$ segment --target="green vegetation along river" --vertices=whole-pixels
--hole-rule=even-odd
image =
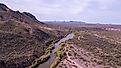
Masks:
[[[51,55],[50,53],[50,57],[47,62],[44,63],[39,65],[38,68],[49,68],[50,66],[53,62],[55,58],[55,55],[54,54],[56,50],[59,46],[60,44],[68,40],[73,38],[74,37],[74,33],[70,33],[72,34],[69,34],[65,37],[61,39],[61,40],[54,44],[54,50],[53,48]]]

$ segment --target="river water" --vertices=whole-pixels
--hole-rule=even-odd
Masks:
[[[50,59],[46,62],[42,64],[39,65],[38,68],[49,68],[50,66],[53,62],[55,58],[55,54],[54,56],[55,51],[59,46],[59,44],[73,38],[74,37],[74,33],[70,33],[72,34],[69,34],[65,37],[61,39],[61,40],[54,44],[55,49],[53,49],[51,55],[50,54]]]

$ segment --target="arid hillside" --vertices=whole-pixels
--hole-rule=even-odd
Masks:
[[[0,4],[0,68],[24,68],[31,65],[34,60],[42,55],[43,55],[45,49],[49,46],[48,42],[49,42],[56,38],[56,36],[54,32],[57,32],[51,29],[52,28],[47,27],[47,25],[42,22],[38,21],[33,15],[27,12],[24,12],[22,13],[18,11],[14,11],[10,9],[5,5],[1,3]]]

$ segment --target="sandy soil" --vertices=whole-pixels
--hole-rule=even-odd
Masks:
[[[65,48],[66,56],[58,65],[57,68],[109,68],[107,67],[102,66],[104,65],[100,65],[94,62],[96,60],[97,61],[101,61],[97,59],[95,59],[95,57],[92,53],[85,50],[81,48],[76,46],[77,45],[70,44],[66,44]]]

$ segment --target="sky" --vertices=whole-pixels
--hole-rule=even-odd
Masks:
[[[121,0],[0,0],[0,3],[4,3],[5,4],[10,8],[16,11],[18,10],[22,12],[29,12],[36,16],[40,21],[62,21],[66,20],[66,21],[70,20],[75,21],[82,21],[90,23],[95,23],[112,24],[121,24]]]

